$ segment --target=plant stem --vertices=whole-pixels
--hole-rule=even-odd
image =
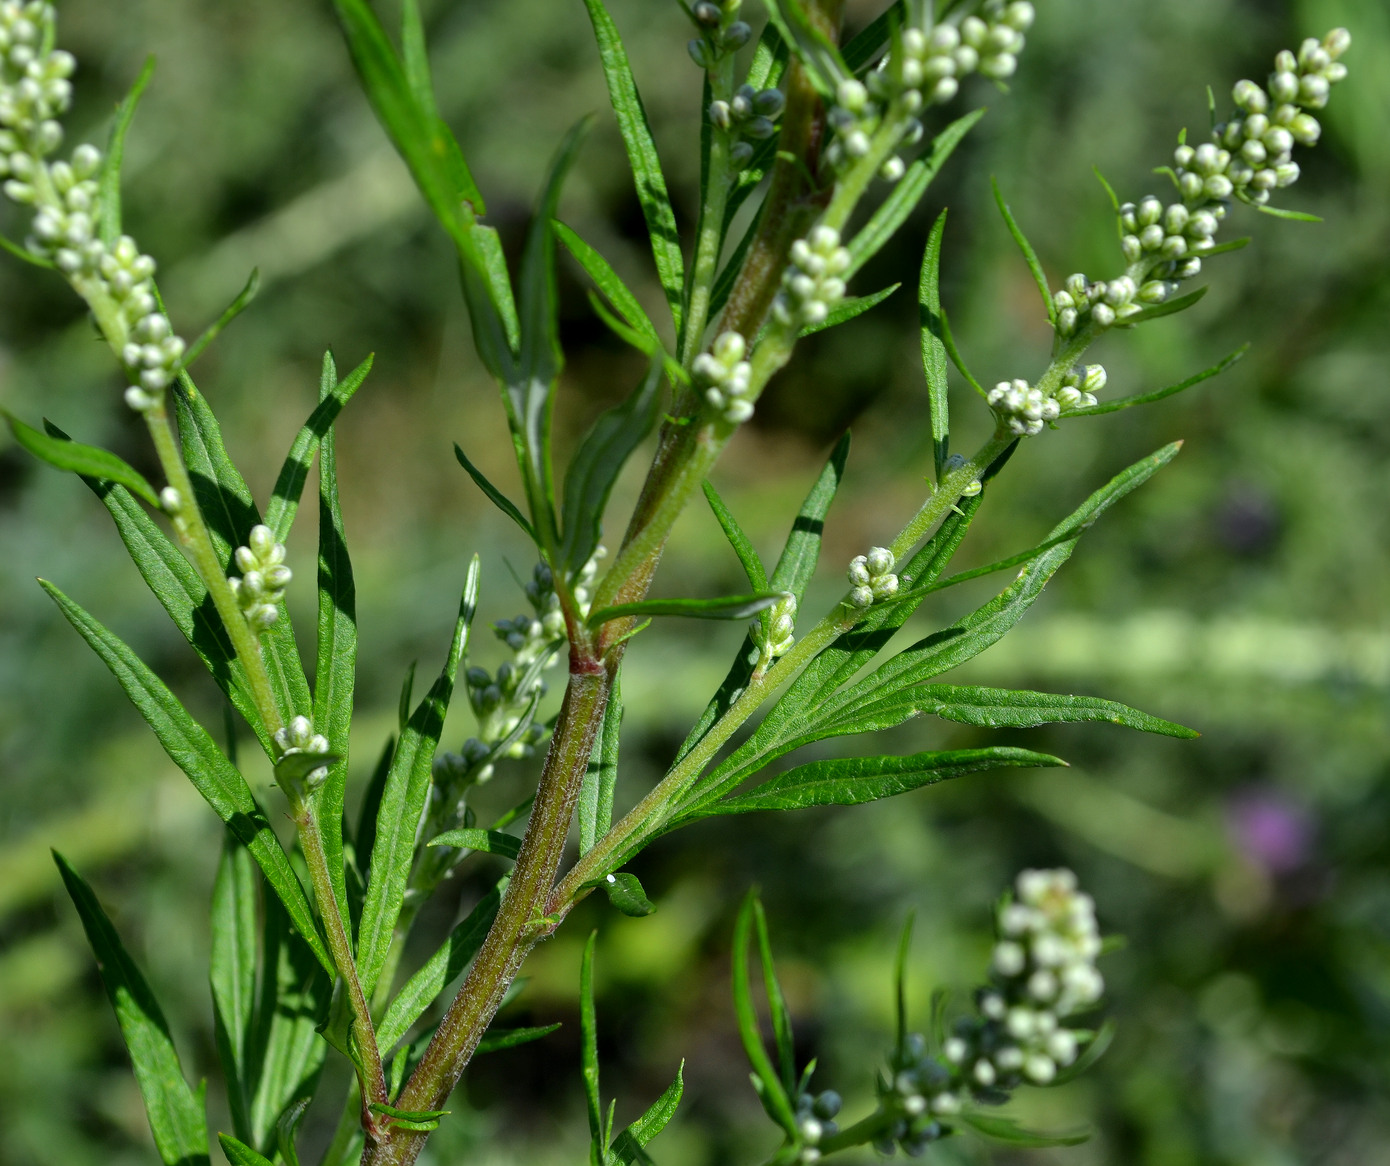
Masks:
[[[611,689],[612,674],[584,652],[582,644],[572,652],[570,678],[526,834],[496,920],[463,985],[445,1015],[420,1062],[397,1101],[399,1109],[430,1110],[442,1108],[532,946],[551,931],[556,923],[541,914],[562,857],[583,774],[586,770]],[[365,1166],[404,1166],[415,1161],[427,1137],[423,1134],[394,1127],[378,1142],[368,1144],[362,1160]]]
[[[386,1083],[369,1007],[356,968],[351,941],[336,899],[312,799],[307,799],[294,806],[294,818],[331,955],[343,980],[354,1017],[353,1035],[360,1062],[362,1093],[362,1122],[370,1134],[378,1137],[380,1130],[379,1118],[368,1109],[372,1102],[388,1102]]]

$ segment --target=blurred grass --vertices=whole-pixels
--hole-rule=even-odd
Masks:
[[[820,1056],[818,1082],[863,1105],[890,1024],[887,976],[894,934],[909,908],[919,912],[912,986],[919,1017],[934,986],[967,991],[985,960],[989,903],[1021,864],[1071,863],[1129,946],[1107,962],[1120,1038],[1099,1071],[1026,1102],[1039,1126],[1094,1122],[1099,1136],[1079,1150],[997,1153],[967,1142],[934,1150],[937,1162],[1371,1165],[1389,1162],[1390,898],[1387,762],[1390,360],[1390,13],[1381,0],[1046,0],[1011,94],[971,91],[992,108],[902,238],[862,274],[861,289],[908,283],[873,314],[806,344],[719,466],[718,486],[768,556],[831,441],[852,422],[856,441],[808,612],[837,592],[838,563],[889,533],[919,500],[929,452],[911,283],[930,218],[949,203],[943,294],[973,368],[990,380],[1034,370],[1048,342],[1035,290],[987,196],[994,173],[1053,279],[1115,265],[1113,227],[1093,164],[1128,198],[1153,188],[1178,126],[1206,124],[1205,87],[1265,73],[1274,50],[1342,22],[1357,38],[1322,139],[1287,202],[1326,217],[1313,227],[1236,214],[1255,245],[1207,265],[1212,292],[1194,312],[1104,342],[1113,394],[1177,381],[1249,340],[1252,354],[1219,380],[1155,407],[1068,426],[1020,449],[962,554],[966,566],[1027,546],[1111,472],[1177,436],[1188,442],[1175,464],[1093,530],[1027,621],[967,670],[975,681],[1102,693],[1201,728],[1196,743],[1141,738],[1101,727],[1009,735],[1069,758],[1072,770],[981,778],[855,811],[707,823],[659,843],[636,867],[662,909],[649,920],[616,919],[593,903],[532,959],[517,1021],[566,1020],[550,1040],[478,1061],[432,1151],[434,1163],[575,1162],[584,1155],[574,995],[581,935],[598,925],[605,1087],[631,1116],[687,1057],[688,1104],[658,1146],[664,1166],[753,1162],[772,1139],[757,1121],[727,1002],[727,945],[733,905],[751,882],[762,884],[805,1056]],[[358,576],[363,665],[353,769],[363,772],[391,728],[399,682],[411,660],[435,666],[468,556],[484,554],[484,616],[500,618],[524,607],[505,565],[527,569],[526,547],[454,465],[454,439],[497,481],[514,481],[500,409],[474,357],[448,257],[356,89],[326,6],[318,3],[64,0],[61,37],[80,57],[76,132],[93,137],[150,50],[160,64],[129,144],[129,227],[160,260],[176,326],[196,333],[260,266],[266,289],[197,371],[260,498],[313,398],[322,348],[351,363],[375,350],[377,371],[339,424],[345,514]],[[206,904],[218,832],[109,679],[31,583],[49,576],[131,642],[211,724],[221,723],[212,688],[131,571],[105,516],[78,483],[0,449],[0,1105],[0,1164],[124,1165],[154,1158],[116,1029],[46,854],[55,844],[88,872],[160,993],[192,1072],[216,1074],[205,987]],[[546,157],[572,120],[606,103],[581,4],[557,0],[425,3],[441,100],[513,251]],[[150,459],[75,301],[58,283],[12,261],[0,265],[0,399],[31,422],[41,415],[146,467]],[[631,802],[656,777],[722,673],[739,631],[670,625],[644,634],[629,656],[622,796]],[[614,0],[684,224],[693,220],[698,87],[676,5]],[[601,117],[562,209],[651,306],[660,302],[615,127]],[[557,425],[571,435],[642,369],[592,318],[572,267],[562,277],[566,371]],[[678,528],[659,587],[688,594],[738,588],[738,567],[708,513],[693,510]],[[1263,863],[1238,826],[1252,798],[1306,823],[1307,845],[1292,866]],[[880,744],[895,751],[980,742],[973,730],[915,722]],[[957,447],[986,426],[968,392],[957,397]],[[938,596],[927,617],[950,620],[987,589]],[[469,877],[426,917],[437,931],[477,881]],[[290,552],[299,580],[313,578],[307,525]],[[517,765],[487,791],[501,806],[527,779]],[[291,588],[298,626],[312,626],[310,587]],[[634,497],[636,469],[621,483],[615,515]],[[460,706],[445,739],[470,731]]]

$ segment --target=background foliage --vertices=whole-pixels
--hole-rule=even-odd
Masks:
[[[798,1032],[852,1106],[887,1038],[892,938],[909,908],[919,914],[912,978],[921,1012],[933,985],[967,989],[984,962],[990,899],[1021,864],[1072,864],[1128,947],[1107,961],[1119,1037],[1100,1070],[1043,1097],[1038,1125],[1094,1121],[1100,1136],[1080,1149],[1001,1153],[963,1141],[934,1149],[937,1162],[1390,1163],[1390,880],[1386,732],[1390,349],[1390,15],[1379,0],[1046,0],[1010,97],[997,96],[903,240],[860,277],[860,291],[905,279],[907,287],[855,324],[803,345],[726,455],[716,481],[766,552],[841,429],[855,426],[849,478],[827,529],[826,564],[847,561],[915,503],[930,456],[911,284],[929,217],[950,204],[942,292],[973,367],[993,380],[1032,366],[1049,339],[1032,284],[987,194],[994,173],[1054,279],[1110,261],[1113,229],[1093,163],[1128,197],[1144,193],[1178,126],[1205,123],[1204,86],[1264,74],[1275,49],[1344,23],[1357,39],[1294,203],[1328,219],[1320,226],[1250,221],[1257,245],[1208,265],[1212,294],[1195,311],[1104,342],[1115,394],[1172,382],[1250,339],[1252,354],[1220,380],[1152,408],[1081,422],[1024,446],[964,552],[980,563],[1031,543],[1101,480],[1167,440],[1186,438],[1183,456],[1096,528],[1020,629],[968,668],[976,682],[1103,693],[1202,729],[1195,743],[1064,726],[1000,741],[1063,754],[1073,768],[969,778],[888,805],[710,822],[655,845],[635,867],[660,911],[636,921],[592,903],[531,960],[515,1023],[566,1022],[546,1041],[478,1061],[429,1151],[433,1163],[573,1162],[583,1156],[576,989],[582,936],[596,924],[605,1085],[639,1113],[686,1056],[687,1103],[659,1148],[667,1165],[757,1161],[762,1146],[728,999],[728,935],[741,892],[761,883]],[[159,258],[175,325],[193,333],[261,267],[263,295],[206,357],[200,381],[261,496],[315,395],[319,354],[331,345],[345,369],[375,350],[376,371],[338,424],[345,518],[355,547],[364,660],[354,761],[370,765],[411,660],[430,673],[470,555],[484,555],[482,616],[499,619],[525,607],[505,565],[528,569],[526,547],[458,469],[448,443],[458,438],[497,481],[515,474],[493,389],[473,355],[450,257],[361,98],[326,4],[64,0],[63,39],[82,61],[73,130],[93,138],[149,50],[160,65],[129,142],[127,213],[132,232]],[[215,690],[146,594],[89,492],[9,446],[0,462],[0,1163],[149,1162],[148,1132],[117,1031],[46,849],[56,843],[88,874],[162,997],[192,1072],[215,1073],[203,953],[218,826],[32,579],[42,573],[88,605],[212,720]],[[575,115],[607,104],[582,5],[568,0],[440,0],[426,6],[440,97],[510,247],[518,243],[545,159]],[[24,417],[42,416],[147,468],[148,450],[73,296],[13,260],[0,265],[0,398]],[[623,799],[650,785],[717,683],[740,630],[668,625],[645,634],[627,659]],[[693,211],[698,81],[675,4],[614,0],[680,210]],[[603,113],[568,187],[562,214],[651,302],[658,298],[616,129]],[[571,434],[630,387],[642,366],[591,315],[576,268],[563,270],[563,339],[569,359],[556,433]],[[739,591],[739,569],[708,513],[692,511],[678,527],[664,574],[684,594]],[[900,729],[889,748],[969,747],[974,731],[923,719]],[[501,806],[522,780],[515,763],[486,791]],[[298,578],[311,578],[307,530],[290,550]],[[444,740],[467,736],[470,715],[459,701]],[[971,597],[948,592],[933,613],[964,610]]]

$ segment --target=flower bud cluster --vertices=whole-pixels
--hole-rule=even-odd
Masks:
[[[278,752],[278,761],[289,755],[301,753],[324,754],[329,752],[329,743],[326,737],[314,732],[312,722],[306,717],[298,714],[285,726],[276,731],[273,738]],[[327,766],[313,769],[301,780],[307,790],[312,791],[321,786],[328,776]]]
[[[794,595],[787,593],[763,613],[763,618],[751,621],[750,630],[755,646],[749,662],[757,666],[765,667],[790,650],[795,640],[794,633],[798,604]]]
[[[818,1146],[821,1141],[838,1133],[839,1127],[835,1120],[842,1106],[842,1100],[839,1094],[831,1089],[816,1095],[804,1092],[797,1097],[795,1113],[798,1138],[801,1146],[797,1159],[797,1163],[810,1163],[818,1161],[822,1155]]]
[[[904,29],[878,67],[868,75],[867,84],[851,79],[842,83],[829,116],[838,133],[827,152],[828,161],[839,170],[871,152],[871,141],[890,107],[901,115],[902,135],[899,144],[911,146],[922,138],[922,127],[915,117],[924,107],[949,101],[957,94],[961,78],[975,72],[1000,81],[1013,74],[1034,18],[1033,5],[1026,0],[984,0],[978,15],[968,15],[957,23],[943,22],[928,28],[911,27]],[[902,159],[894,155],[884,162],[879,172],[884,179],[895,182],[906,170]]]
[[[712,124],[730,135],[733,141],[730,156],[735,168],[741,170],[751,161],[754,153],[753,141],[771,139],[777,132],[776,122],[785,108],[784,94],[777,88],[758,90],[746,84],[739,87],[730,101],[714,100],[708,110]]]
[[[284,565],[286,546],[276,541],[270,527],[263,525],[253,527],[248,537],[248,545],[236,548],[234,562],[242,573],[240,577],[230,576],[228,580],[240,608],[249,626],[257,633],[267,630],[277,621],[285,589],[292,577],[291,569]]]
[[[745,358],[747,345],[743,335],[729,330],[718,336],[712,345],[710,353],[701,353],[692,363],[692,370],[707,402],[730,423],[742,423],[753,416],[754,404],[747,397],[751,387],[752,366]]]
[[[890,1059],[890,1073],[879,1081],[879,1107],[890,1123],[875,1147],[889,1155],[899,1146],[912,1156],[920,1155],[930,1143],[952,1132],[949,1119],[972,1103],[998,1105],[1008,1100],[1008,1092],[1023,1083],[1049,1085],[1060,1069],[1074,1063],[1087,1034],[1062,1023],[1099,1003],[1104,983],[1094,964],[1101,948],[1092,899],[1077,889],[1075,876],[1069,870],[1026,870],[1017,877],[1015,898],[1001,909],[997,921],[998,940],[991,959],[991,983],[976,994],[979,1014],[961,1018],[943,1043],[941,1058],[930,1055],[922,1034],[909,1034]]]
[[[0,2],[0,176],[6,197],[35,211],[26,246],[34,254],[53,263],[95,309],[98,302],[115,309],[114,313],[98,313],[104,325],[115,320],[121,335],[110,338],[124,345],[120,353],[132,383],[126,394],[127,403],[139,412],[157,408],[184,355],[185,345],[158,310],[152,279],[156,264],[125,236],[110,247],[97,236],[100,217],[98,175],[103,160],[101,152],[91,145],[78,145],[68,161],[47,161],[62,143],[63,131],[58,118],[70,108],[75,60],[70,53],[48,47],[54,38],[55,8],[42,0]]]
[[[738,18],[743,0],[700,0],[689,9],[700,35],[688,42],[687,49],[694,63],[704,69],[712,69],[722,57],[741,48],[748,43],[752,34],[751,26]]]
[[[1268,203],[1272,191],[1295,183],[1301,171],[1291,155],[1295,145],[1312,146],[1320,139],[1321,125],[1308,110],[1324,108],[1332,85],[1346,76],[1346,67],[1338,59],[1350,45],[1350,38],[1345,29],[1335,29],[1321,40],[1305,39],[1297,55],[1287,50],[1279,52],[1265,88],[1250,79],[1237,82],[1232,97],[1239,113],[1213,128],[1210,140],[1194,147],[1183,140],[1175,150],[1173,176],[1180,197],[1169,205],[1153,195],[1120,207],[1121,248],[1128,266],[1127,276],[1107,282],[1091,282],[1082,274],[1073,275],[1054,297],[1057,332],[1066,339],[1090,324],[1103,328],[1123,324],[1145,308],[1164,303],[1177,293],[1181,282],[1200,274],[1203,257],[1216,249],[1216,235],[1233,198],[1259,206]]]
[[[993,984],[977,993],[980,1017],[964,1019],[944,1045],[945,1059],[967,1078],[976,1090],[1009,1089],[1024,1081],[1045,1086],[1077,1057],[1081,1037],[1062,1022],[1097,1005],[1105,984],[1094,963],[1102,948],[1092,898],[1077,890],[1075,874],[1067,870],[1026,870],[1017,877],[1015,899],[1000,910],[997,923],[998,938],[991,961]]]
[[[867,555],[856,556],[851,562],[847,573],[851,588],[847,601],[854,608],[866,608],[896,595],[899,588],[899,577],[892,573],[895,563],[895,557],[891,550],[881,547],[872,547]]]
[[[840,244],[840,233],[833,228],[822,225],[814,228],[807,238],[795,241],[790,250],[791,262],[783,278],[782,287],[774,300],[773,317],[781,323],[799,328],[824,322],[833,306],[843,298],[846,290],[844,277],[852,263],[850,252]]]

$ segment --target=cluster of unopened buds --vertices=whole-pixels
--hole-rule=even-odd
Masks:
[[[1216,236],[1233,197],[1258,206],[1268,202],[1272,191],[1296,183],[1301,170],[1291,157],[1295,145],[1314,146],[1321,136],[1321,124],[1308,110],[1326,106],[1331,85],[1345,77],[1347,67],[1338,60],[1350,45],[1350,35],[1339,27],[1320,40],[1306,39],[1297,53],[1280,51],[1266,88],[1249,79],[1236,82],[1232,95],[1238,114],[1213,128],[1210,140],[1194,147],[1182,139],[1174,154],[1173,178],[1179,198],[1170,204],[1152,195],[1120,207],[1121,246],[1129,271],[1117,280],[1093,282],[1080,272],[1070,277],[1064,289],[1054,293],[1057,332],[1066,339],[1089,325],[1102,329],[1124,324],[1146,308],[1166,302],[1178,291],[1181,281],[1195,277],[1202,270],[1202,258],[1217,249]]]
[[[818,1161],[822,1155],[818,1145],[824,1139],[832,1136],[838,1132],[838,1124],[835,1120],[842,1106],[842,1100],[839,1094],[831,1089],[816,1095],[804,1092],[798,1096],[795,1113],[798,1138],[801,1145],[797,1158],[798,1163],[810,1163]]]
[[[689,10],[702,34],[688,42],[687,48],[692,60],[701,68],[710,69],[723,57],[742,48],[751,39],[751,25],[737,18],[743,0],[699,0]]]
[[[1088,1033],[1064,1025],[1065,1020],[1095,1007],[1105,987],[1094,962],[1101,948],[1092,899],[1077,890],[1075,876],[1069,870],[1028,870],[1018,875],[1015,899],[1002,908],[997,921],[998,939],[991,959],[991,984],[976,993],[979,1015],[962,1017],[943,1043],[941,1057],[931,1055],[922,1034],[909,1034],[890,1059],[890,1074],[879,1081],[879,1103],[888,1127],[874,1145],[885,1155],[900,1147],[911,1156],[919,1156],[931,1143],[953,1132],[948,1120],[972,1104],[998,1105],[1008,1100],[1009,1091],[1022,1084],[1047,1085],[1055,1080],[1059,1069],[1074,1064]]]
[[[872,547],[867,555],[856,556],[850,563],[847,574],[851,587],[847,602],[854,608],[866,608],[896,595],[899,588],[899,577],[893,573],[896,558],[891,550],[881,547]]]
[[[764,667],[789,651],[795,640],[794,633],[798,604],[794,595],[787,593],[766,610],[763,619],[755,620],[750,624],[750,631],[755,645],[750,663]]]
[[[730,423],[741,423],[753,416],[754,406],[748,395],[751,388],[752,365],[745,359],[747,345],[743,335],[730,331],[719,335],[711,346],[711,351],[698,355],[692,363],[692,371],[703,391],[706,401]]]
[[[278,761],[296,753],[325,754],[329,752],[329,742],[323,735],[315,733],[311,721],[302,715],[297,715],[285,726],[275,731],[273,738],[278,752]],[[311,791],[321,786],[328,776],[328,767],[321,766],[312,770],[300,780],[305,788]]]
[[[240,577],[230,576],[228,580],[240,609],[252,631],[264,632],[277,621],[285,589],[292,577],[291,569],[284,565],[286,547],[275,540],[273,532],[266,525],[256,525],[250,532],[247,545],[238,547],[233,555],[235,563],[242,573]]]
[[[797,240],[790,249],[791,262],[783,278],[782,286],[774,301],[773,316],[779,323],[800,328],[823,323],[832,308],[844,297],[846,289],[844,278],[852,263],[850,252],[840,244],[840,233],[831,227],[822,225],[814,228],[805,239]]]
[[[996,414],[1007,423],[1011,431],[1020,436],[1035,436],[1045,427],[1070,412],[1095,406],[1097,401],[1096,395],[1107,383],[1106,369],[1098,364],[1074,367],[1062,376],[1060,387],[1050,394],[1040,387],[1031,385],[1024,378],[999,382],[987,395],[987,401]]]
[[[868,74],[866,83],[848,79],[837,88],[836,103],[829,115],[838,135],[827,151],[828,161],[838,169],[871,152],[871,140],[890,106],[902,118],[900,145],[913,145],[922,137],[922,127],[914,116],[926,106],[950,101],[958,91],[961,78],[975,72],[999,80],[1012,76],[1025,43],[1024,34],[1034,21],[1034,8],[1027,0],[986,0],[978,14],[968,15],[958,23],[942,22],[928,28],[910,27],[903,30],[889,54]],[[905,170],[901,159],[893,155],[881,165],[881,176],[895,182]]]
[[[751,141],[771,139],[777,132],[776,120],[781,114],[785,105],[784,94],[777,88],[756,89],[746,83],[738,89],[730,100],[714,100],[709,107],[709,116],[713,125],[730,135],[733,141],[729,156],[735,167],[741,170],[752,158],[755,151]]]
[[[70,53],[50,47],[54,36],[55,8],[42,0],[26,3],[0,2],[0,175],[6,197],[36,212],[25,244],[32,254],[55,265],[90,304],[114,307],[122,358],[132,383],[126,394],[127,403],[136,411],[146,412],[162,404],[164,390],[176,374],[186,347],[158,308],[153,286],[154,262],[125,235],[109,246],[99,236],[99,174],[103,161],[101,152],[91,145],[78,145],[67,162],[46,160],[62,145],[63,131],[58,119],[70,107],[75,60]],[[113,313],[97,313],[105,322],[112,321]]]

